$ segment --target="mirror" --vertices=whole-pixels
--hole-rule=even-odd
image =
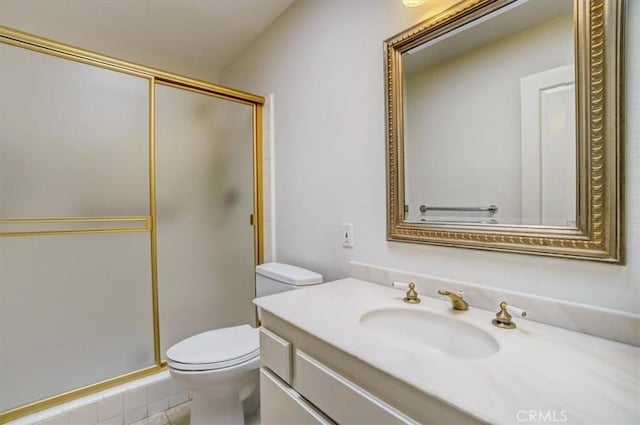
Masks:
[[[482,22],[474,21],[464,30],[416,47],[402,54],[405,99],[404,130],[405,201],[408,221],[485,221],[490,224],[537,224],[576,227],[576,194],[575,93],[572,0],[537,0],[523,4],[503,7]],[[453,176],[451,164],[457,171]]]
[[[386,67],[388,182],[388,240],[392,240],[560,256],[620,263],[623,258],[621,237],[619,85],[620,81],[621,1],[571,0],[466,0],[385,42]]]

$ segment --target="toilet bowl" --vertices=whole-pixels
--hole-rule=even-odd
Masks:
[[[258,330],[245,325],[204,332],[186,339],[169,348],[166,353],[170,374],[192,396],[191,415],[191,425],[230,424],[244,424],[242,401],[255,391],[258,386],[259,348]]]
[[[207,331],[188,338],[170,347],[166,353],[167,361],[172,378],[192,395],[190,425],[240,425],[245,423],[244,418],[243,400],[247,406],[247,414],[258,407],[256,393],[259,389],[259,330],[248,325],[243,325]],[[314,272],[297,267],[278,263],[267,263],[256,267],[256,292],[259,297],[322,283],[322,276]]]

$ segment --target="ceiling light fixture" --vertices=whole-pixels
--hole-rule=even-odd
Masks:
[[[402,2],[405,6],[410,7],[417,7],[422,5],[427,1],[425,0],[402,0]]]

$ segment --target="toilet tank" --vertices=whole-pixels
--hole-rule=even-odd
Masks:
[[[323,282],[323,276],[317,273],[303,268],[285,264],[272,262],[263,264],[256,266],[256,296],[260,297],[319,284]]]

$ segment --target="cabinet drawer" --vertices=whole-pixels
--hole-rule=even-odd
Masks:
[[[335,424],[305,400],[295,391],[266,368],[261,368],[260,373],[261,425],[303,425],[312,424],[332,425]]]
[[[287,383],[291,383],[292,357],[292,347],[290,343],[272,332],[264,328],[260,328],[260,350],[261,364],[268,367]]]
[[[310,401],[339,424],[366,424],[370,425],[417,424],[414,420],[397,410],[311,357],[297,349],[295,363],[295,377],[294,388],[303,396]]]

